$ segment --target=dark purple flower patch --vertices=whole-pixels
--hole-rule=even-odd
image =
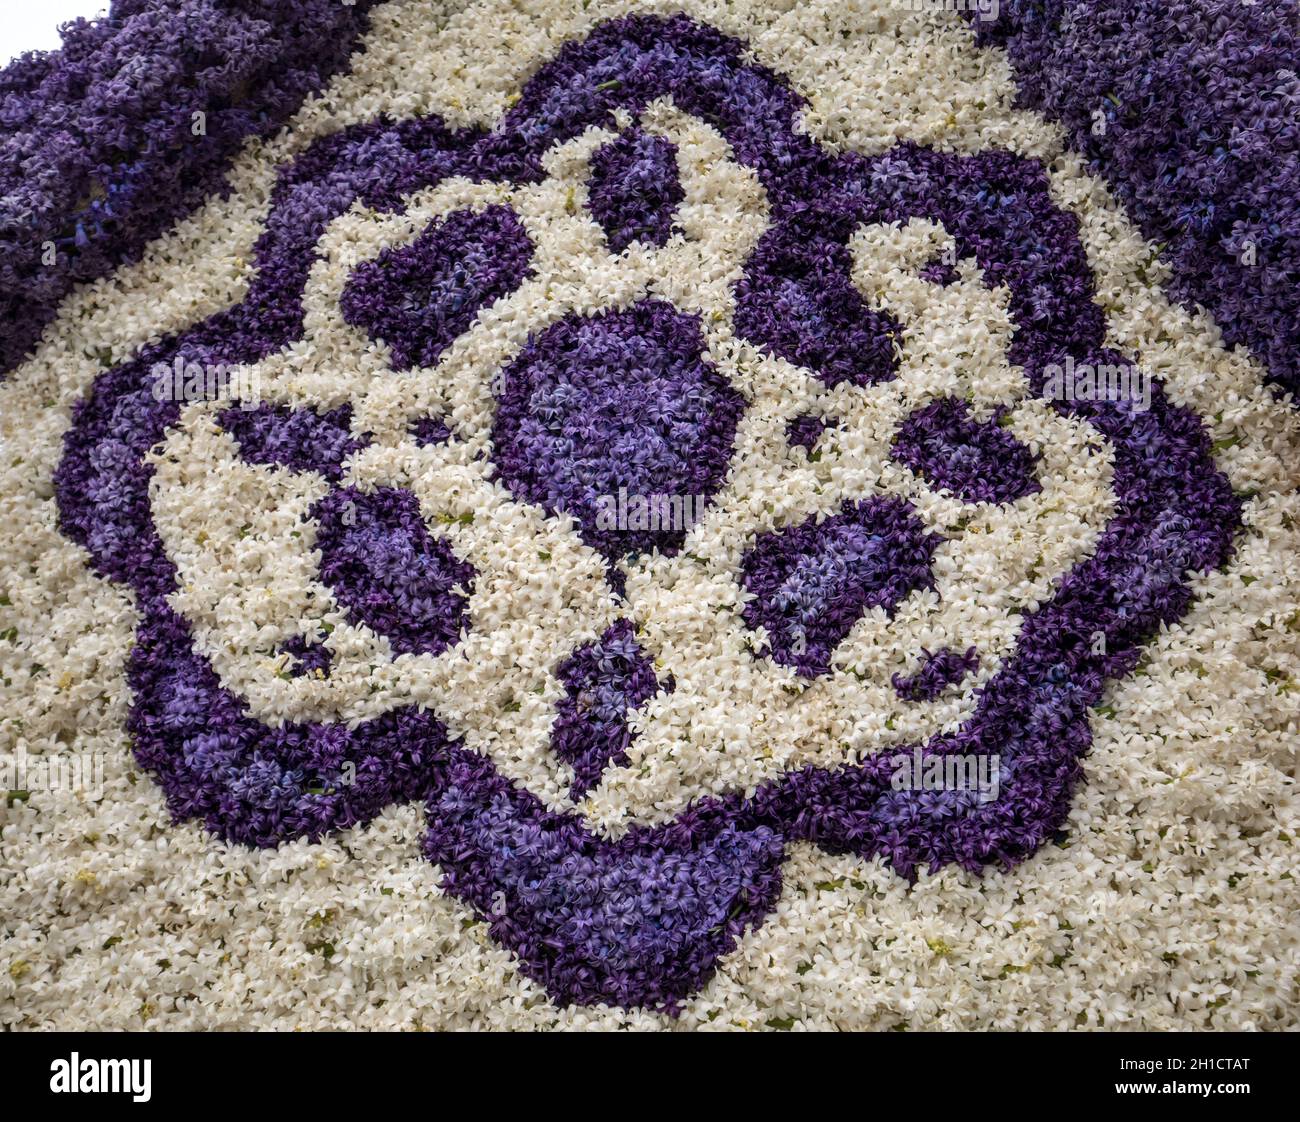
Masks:
[[[926,265],[920,272],[922,279],[941,286],[947,286],[958,280],[960,275],[955,266],[941,260],[935,260]]]
[[[784,841],[770,826],[734,826],[725,816],[689,811],[671,826],[635,830],[613,843],[594,838],[576,818],[547,812],[536,797],[510,784],[484,759],[460,751],[445,782],[428,806],[429,828],[424,855],[444,870],[443,889],[466,901],[491,923],[492,937],[512,948],[524,973],[543,982],[555,1001],[658,1008],[672,1012],[714,973],[718,958],[734,947],[745,926],[756,925],[775,904],[780,891]]]
[[[377,259],[359,265],[345,286],[340,303],[345,320],[390,346],[396,369],[434,365],[445,350],[468,328],[480,311],[514,292],[529,275],[533,246],[517,216],[506,206],[492,205],[481,211],[462,210],[431,224],[415,241],[399,248],[384,250]]]
[[[898,604],[917,589],[932,587],[931,559],[940,538],[927,532],[909,504],[899,499],[877,499],[845,503],[837,515],[760,535],[741,562],[742,586],[755,597],[742,610],[748,627],[767,629],[770,657],[809,678],[830,673],[832,652],[869,608],[882,607],[891,617]]]
[[[280,466],[297,472],[316,471],[334,483],[342,479],[345,459],[366,445],[366,440],[352,437],[350,428],[352,409],[348,404],[331,411],[316,411],[261,403],[254,411],[232,406],[219,415],[219,425],[238,441],[241,458],[250,463]]]
[[[635,241],[657,246],[663,246],[671,235],[674,212],[686,196],[678,179],[675,144],[633,127],[599,149],[592,157],[588,192],[591,211],[604,230],[610,247],[617,254]]]
[[[409,427],[410,434],[419,446],[433,446],[445,443],[451,439],[451,430],[441,418],[430,416],[424,416],[413,421]]]
[[[820,437],[833,422],[829,424],[825,419],[811,414],[801,414],[790,421],[786,428],[787,443],[792,447],[799,446],[811,454]]]
[[[492,434],[498,475],[519,499],[574,517],[583,541],[613,562],[630,553],[657,550],[670,555],[680,548],[688,530],[658,516],[653,527],[627,515],[631,508],[621,495],[644,501],[664,497],[695,506],[717,493],[726,475],[735,429],[744,407],[743,397],[702,356],[705,344],[696,318],[659,301],[644,300],[627,309],[563,319],[532,339],[504,372]]]
[[[738,160],[752,168],[779,207],[802,205],[834,164],[834,159],[800,130],[796,118],[802,104],[784,79],[764,67],[745,63],[746,44],[681,14],[666,18],[643,14],[610,20],[594,28],[585,39],[565,44],[554,59],[527,81],[520,100],[478,151],[476,163],[492,176],[533,182],[541,178],[541,156],[549,149],[574,138],[590,126],[617,127],[613,110],[621,108],[636,116],[654,99],[670,95],[678,109],[708,122],[723,133]]]
[[[418,499],[410,492],[386,487],[367,492],[349,487],[333,491],[313,507],[310,515],[318,521],[317,546],[321,554],[320,575],[355,622],[364,623],[389,639],[395,653],[438,653],[457,643],[468,624],[466,612],[475,574],[472,566],[456,557],[448,543],[431,535],[420,514]]]
[[[869,308],[850,279],[851,265],[849,249],[836,234],[852,232],[838,216],[811,210],[773,228],[761,240],[736,288],[736,327],[743,335],[773,354],[810,370],[829,387],[844,382],[863,387],[895,378],[897,366],[894,338],[902,328],[892,316]]]
[[[557,674],[567,691],[551,731],[551,749],[558,757],[573,766],[575,775],[570,794],[575,801],[598,783],[602,773],[610,764],[624,765],[629,761],[625,751],[634,737],[628,723],[631,713],[660,689],[653,667],[635,639],[633,622],[621,619],[609,628],[598,641],[581,646],[559,667]]]
[[[281,652],[291,658],[289,673],[294,677],[311,676],[328,677],[332,662],[332,651],[320,641],[312,641],[302,636],[296,636],[281,645]]]
[[[976,647],[970,647],[963,654],[946,647],[935,653],[923,649],[921,666],[914,674],[907,676],[896,674],[892,676],[891,681],[897,695],[901,700],[912,701],[932,700],[937,697],[948,687],[959,683],[969,674],[978,669],[979,657]]]
[[[912,413],[899,428],[892,448],[892,458],[906,465],[932,485],[971,503],[1008,503],[1042,490],[1035,476],[1035,456],[1000,424],[1004,411],[996,411],[993,419],[981,422],[971,417],[967,402],[944,397]]]
[[[449,741],[445,729],[431,714],[413,709],[397,710],[349,729],[343,724],[288,724],[273,728],[253,719],[237,697],[222,687],[210,664],[195,652],[187,623],[164,607],[140,627],[127,670],[135,701],[128,722],[138,763],[157,778],[177,819],[197,818],[221,838],[247,845],[269,848],[297,838],[315,839],[368,821],[388,806],[428,798],[447,762]]]

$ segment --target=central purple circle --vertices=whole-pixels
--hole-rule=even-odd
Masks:
[[[679,549],[694,520],[724,480],[744,399],[703,356],[705,345],[698,319],[660,301],[644,300],[627,309],[564,318],[531,340],[503,373],[492,434],[499,477],[517,498],[574,518],[583,541],[613,562],[629,554],[658,550],[669,555]]]

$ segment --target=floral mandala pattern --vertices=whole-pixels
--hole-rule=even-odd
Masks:
[[[1189,609],[1191,576],[1228,560],[1240,510],[1198,416],[1154,386],[1150,401],[1049,401],[1043,390],[1053,364],[1116,364],[1075,220],[1053,202],[1039,164],[1004,152],[964,156],[904,143],[874,156],[829,151],[799,128],[800,99],[779,75],[747,61],[741,43],[681,15],[607,21],[540,68],[492,131],[454,130],[433,117],[372,121],[320,139],[281,172],[245,300],[103,372],[78,410],[55,481],[64,532],[90,552],[98,573],[133,590],[141,619],[128,670],[135,755],[163,788],[172,813],[246,846],[273,846],[362,824],[395,802],[427,807],[424,855],[441,870],[441,888],[469,905],[556,1001],[676,1009],[774,907],[791,842],[885,861],[906,879],[951,862],[973,871],[1029,858],[1064,822],[1091,739],[1088,714],[1108,681],[1132,672],[1149,637]],[[971,522],[1050,506],[1059,467],[1017,435],[1018,416],[1031,413],[1107,470],[1112,501],[1059,571],[1024,580],[1014,626],[962,633],[932,653],[918,638],[909,667],[878,667],[872,638],[938,619],[949,599],[948,558],[965,547]],[[745,787],[712,790],[680,807],[635,806],[642,755],[688,727],[709,728],[729,689],[750,690],[821,755],[782,754]],[[1004,309],[1007,379],[998,392],[916,377],[925,334],[912,323],[904,277]],[[848,754],[818,721],[813,702],[849,716],[884,694],[910,713],[964,688],[957,710],[937,710],[920,743],[861,736]],[[999,795],[893,789],[890,776],[911,753],[999,757]],[[257,400],[181,404],[154,395],[154,370],[179,362],[256,372]],[[196,590],[193,574],[264,540],[278,544],[272,588]],[[699,518],[693,525],[603,525],[601,498],[688,495]],[[692,212],[699,154],[755,205],[725,213]],[[246,511],[238,534],[187,526],[183,512],[200,492]],[[750,510],[744,471],[791,479],[789,508]],[[310,343],[315,332],[352,342],[356,372],[313,367]],[[732,645],[750,652],[743,681],[709,682],[710,651]],[[518,742],[552,773],[538,786],[494,748]],[[241,614],[257,621],[253,648],[231,651],[222,629]],[[621,823],[600,820],[599,795],[621,791],[630,809]],[[348,232],[371,225],[384,248],[358,256]],[[624,281],[598,292],[590,261],[613,262]],[[510,590],[528,603],[529,630],[502,608]]]

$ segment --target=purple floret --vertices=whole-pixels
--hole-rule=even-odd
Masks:
[[[671,235],[674,211],[686,197],[678,178],[675,146],[669,140],[631,128],[599,149],[592,157],[589,195],[591,211],[603,228],[611,250],[619,253],[634,241],[663,246]]]
[[[1036,457],[1000,424],[1006,412],[999,408],[988,421],[975,421],[966,402],[944,397],[910,414],[900,427],[893,444],[892,455],[937,488],[947,491],[968,503],[1009,503],[1042,490],[1035,476]]]
[[[969,674],[978,668],[979,658],[977,649],[972,646],[962,653],[946,648],[934,653],[923,649],[921,667],[911,676],[893,675],[891,681],[897,695],[902,700],[911,701],[934,700],[948,687],[959,683]]]

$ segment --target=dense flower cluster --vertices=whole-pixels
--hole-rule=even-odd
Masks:
[[[341,296],[341,309],[345,318],[390,346],[396,369],[434,365],[449,345],[468,327],[479,310],[513,291],[526,278],[533,248],[515,216],[505,207],[493,206],[479,213],[460,211],[433,225],[416,240],[399,250],[386,252],[357,270]]]
[[[575,769],[571,794],[576,800],[595,785],[607,765],[628,763],[626,750],[634,735],[629,726],[630,713],[660,689],[653,666],[635,640],[633,624],[620,619],[597,642],[579,647],[557,671],[567,695],[557,708],[557,717],[551,731],[551,751]]]
[[[136,701],[128,723],[137,760],[157,778],[177,815],[201,819],[214,832],[250,845],[275,846],[287,836],[313,838],[369,820],[391,803],[427,798],[447,760],[447,730],[427,712],[395,712],[352,728],[298,723],[272,728],[249,717],[238,699],[222,687],[208,662],[193,652],[193,638],[186,622],[173,613],[161,612],[140,627],[127,674]]]
[[[945,648],[935,652],[923,651],[921,666],[913,675],[894,674],[891,680],[897,694],[908,700],[931,700],[939,695],[944,689],[961,681],[978,667],[979,659],[977,649],[971,646],[964,653]]]
[[[1041,490],[1034,476],[1034,456],[1000,425],[1003,411],[984,422],[973,419],[966,403],[945,397],[909,416],[900,427],[893,446],[893,456],[939,488],[946,489],[970,503],[986,502],[1007,503]]]
[[[590,209],[604,229],[611,249],[619,253],[635,240],[662,246],[671,234],[674,211],[685,196],[677,175],[675,146],[663,138],[647,134],[640,130],[630,130],[598,150],[592,158],[589,198]]]
[[[333,481],[342,479],[344,460],[365,445],[365,440],[351,436],[352,408],[346,404],[334,410],[320,412],[261,403],[254,410],[232,407],[219,414],[219,424],[236,439],[241,458],[250,463],[281,466],[298,472],[315,471]]]
[[[808,677],[830,673],[832,653],[868,608],[881,607],[889,615],[907,595],[931,585],[930,565],[938,535],[928,534],[907,503],[893,499],[848,503],[833,517],[761,535],[742,561],[743,587],[755,597],[745,607],[744,617],[751,628],[765,627],[772,658]]]
[[[424,522],[416,498],[408,491],[388,488],[371,491],[343,488],[332,492],[312,508],[311,516],[316,522],[321,578],[351,615],[389,639],[395,652],[441,652],[461,638],[474,572],[472,566],[458,559],[444,540],[433,538]]]
[[[1247,4],[1238,0],[1003,0],[997,20],[974,20],[979,40],[1004,46],[1015,68],[1023,101],[1062,122],[1072,142],[1112,184],[1137,222],[1173,267],[1170,292],[1191,307],[1201,304],[1214,313],[1229,343],[1248,344],[1280,386],[1300,396],[1300,54],[1300,34],[1292,5]]]
[[[604,499],[620,494],[710,497],[722,483],[743,400],[702,356],[703,340],[696,320],[659,301],[644,301],[625,311],[603,313],[589,319],[565,319],[538,336],[505,371],[492,432],[500,476],[520,499],[535,502],[551,513],[562,512],[576,518],[584,541],[612,561],[630,553],[677,550],[685,537],[685,528],[661,523],[651,528],[603,524]]]
[[[843,217],[828,209],[794,213],[766,237],[737,290],[737,328],[775,354],[814,371],[829,387],[845,382],[862,386],[894,378],[896,366],[894,338],[900,327],[890,315],[871,309],[849,278],[849,252],[844,243]]]
[[[62,299],[78,282],[93,280],[139,255],[145,244],[219,188],[229,160],[247,136],[268,136],[327,78],[345,66],[377,0],[152,0],[114,0],[107,19],[68,24],[62,51],[25,55],[0,74],[0,377],[31,349]]]
[[[688,814],[670,827],[637,831],[612,844],[597,844],[575,819],[545,812],[534,797],[507,784],[485,760],[462,753],[451,768],[447,784],[430,803],[431,827],[424,846],[427,857],[449,871],[444,886],[491,918],[494,937],[513,947],[525,970],[545,980],[555,1000],[673,1009],[713,973],[718,955],[732,946],[745,925],[757,922],[776,903],[784,846],[781,836],[765,825],[746,828],[713,813]]]
[[[819,417],[808,414],[801,414],[790,421],[787,426],[786,433],[787,440],[791,446],[800,446],[810,453],[814,450],[816,443],[831,424]]]
[[[451,436],[451,431],[444,421],[438,417],[424,416],[417,419],[411,423],[409,430],[414,440],[421,446],[427,446],[445,443]]]
[[[281,651],[291,658],[289,672],[295,676],[314,674],[323,677],[328,675],[332,659],[331,651],[320,641],[314,642],[302,636],[295,636],[281,647]]]

